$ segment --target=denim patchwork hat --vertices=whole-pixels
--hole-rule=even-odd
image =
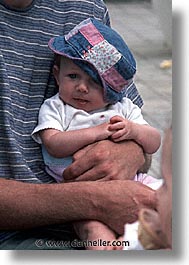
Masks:
[[[73,60],[78,66],[92,77],[97,83],[101,84],[104,90],[104,98],[106,102],[113,104],[121,100],[126,95],[128,87],[134,83],[132,79],[136,71],[136,62],[131,52],[125,42],[118,33],[109,27],[94,19],[90,18],[85,20],[75,27],[65,36],[60,36],[50,39],[49,44],[49,48],[56,54],[64,56]]]

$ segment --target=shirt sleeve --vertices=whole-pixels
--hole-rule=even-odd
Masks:
[[[64,113],[64,106],[63,102],[59,99],[58,95],[55,95],[55,96],[44,101],[39,111],[38,122],[38,124],[32,133],[32,137],[37,143],[41,144],[42,142],[40,137],[39,134],[40,131],[46,129],[55,129],[63,132],[62,117]]]
[[[123,106],[123,110],[125,118],[139,124],[147,125],[148,124],[143,117],[142,113],[140,108],[129,99],[125,97],[122,101]]]

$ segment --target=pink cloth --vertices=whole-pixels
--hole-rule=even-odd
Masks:
[[[155,190],[159,188],[162,185],[163,181],[162,179],[155,178],[149,175],[142,173],[140,173],[136,175],[135,174],[134,181],[138,181],[150,187]]]

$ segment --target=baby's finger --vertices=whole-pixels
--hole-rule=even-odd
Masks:
[[[112,116],[114,117],[110,118],[110,123],[113,124],[124,120],[123,119],[121,116],[115,115],[117,116]]]
[[[111,131],[115,131],[120,130],[124,128],[124,123],[122,122],[118,122],[114,124],[110,124],[108,127],[109,130]]]
[[[123,132],[120,130],[118,131],[114,133],[113,133],[111,137],[113,141],[118,139],[123,136]]]

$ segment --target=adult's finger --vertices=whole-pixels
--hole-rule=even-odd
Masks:
[[[89,146],[85,148],[76,153],[73,157],[74,161],[71,165],[64,170],[63,176],[66,181],[73,181],[78,177],[82,175],[89,170],[94,167],[94,161],[93,156],[94,156],[93,152],[90,152],[91,146]]]

